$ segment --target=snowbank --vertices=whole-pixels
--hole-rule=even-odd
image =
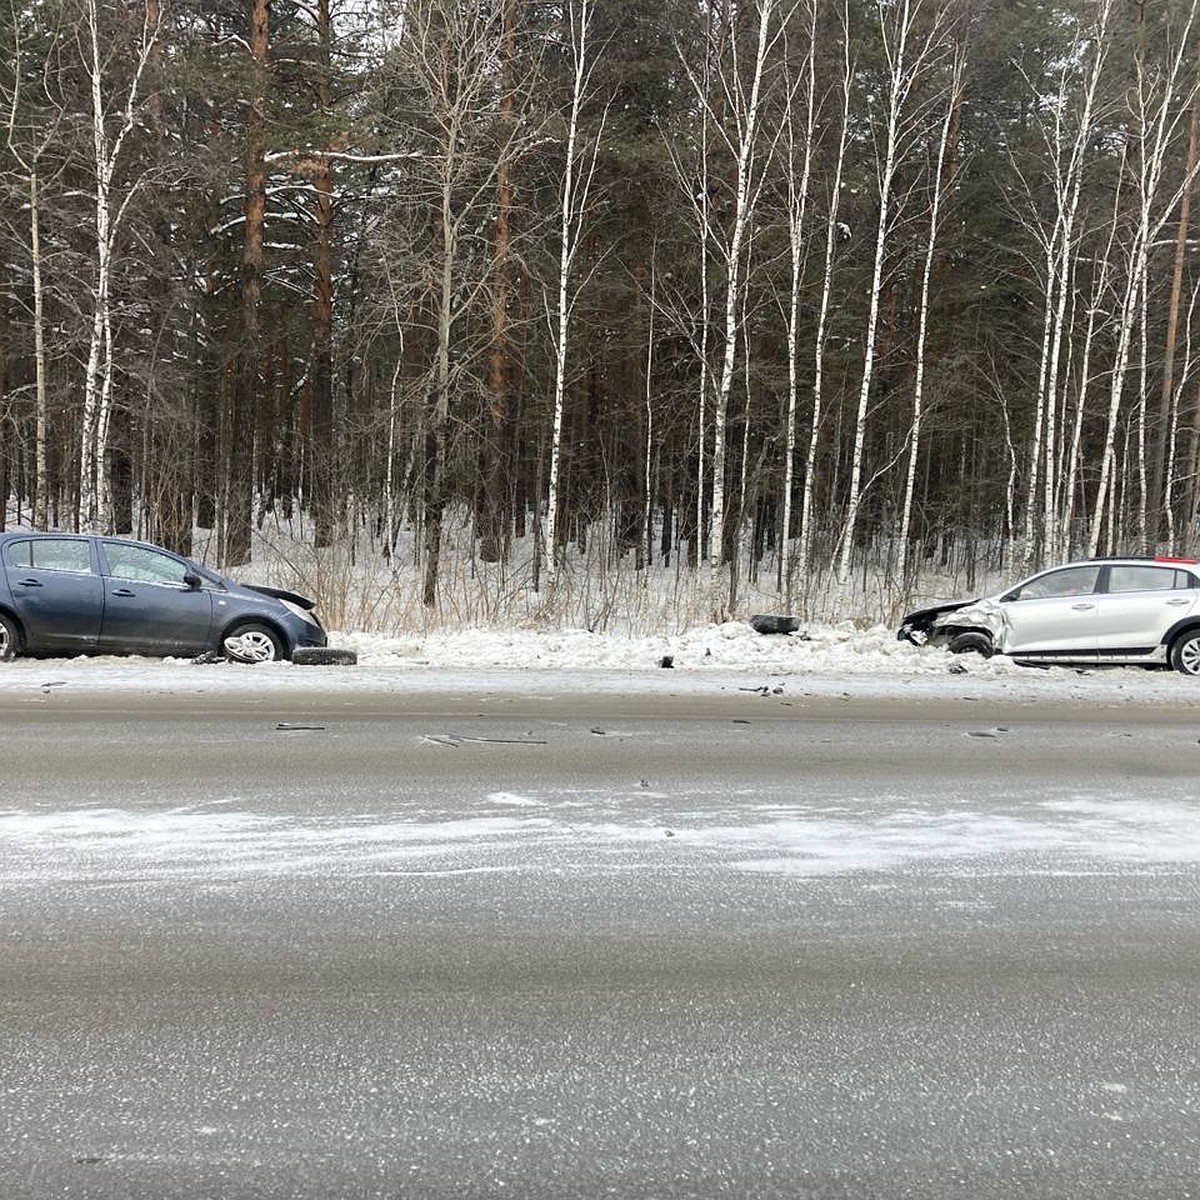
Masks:
[[[674,636],[628,637],[577,630],[554,631],[477,629],[401,638],[351,632],[333,633],[331,643],[358,650],[359,666],[343,668],[298,667],[286,662],[243,668],[222,663],[202,665],[187,660],[102,657],[49,660],[20,660],[0,667],[0,694],[69,688],[104,691],[218,693],[232,690],[266,692],[370,690],[383,692],[462,691],[486,685],[491,690],[625,693],[696,693],[779,686],[792,693],[955,697],[965,693],[1016,700],[1072,699],[1105,703],[1193,704],[1200,698],[1200,683],[1171,672],[1136,669],[1021,668],[1004,657],[983,660],[901,642],[886,627],[820,626],[789,636],[760,635],[741,622],[699,628]]]

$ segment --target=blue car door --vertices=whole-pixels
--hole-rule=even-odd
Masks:
[[[102,539],[100,544],[104,585],[104,610],[99,649],[119,653],[139,653],[159,655],[185,655],[201,653],[208,645],[212,621],[212,595],[208,588],[191,586],[183,580],[191,571],[190,563],[164,551],[119,540]]]
[[[86,537],[56,536],[12,540],[5,547],[5,568],[14,606],[24,628],[27,649],[32,652],[47,651],[88,651],[96,646],[101,627],[104,599],[103,582],[94,568],[92,540]]]

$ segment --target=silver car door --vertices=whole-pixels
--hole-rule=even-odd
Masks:
[[[1057,653],[1064,656],[1087,657],[1096,652],[1096,587],[1100,571],[1099,565],[1086,564],[1049,571],[1029,581],[1003,601],[1005,626],[1002,650],[1008,654],[1033,653]]]
[[[1160,645],[1165,634],[1177,621],[1194,610],[1200,597],[1193,576],[1171,565],[1144,564],[1115,564],[1110,567],[1107,590],[1097,595],[1097,645],[1101,654],[1125,651],[1151,650]]]

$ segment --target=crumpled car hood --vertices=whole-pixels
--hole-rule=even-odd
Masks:
[[[237,585],[248,590],[274,598],[288,601],[308,611],[313,610],[316,606],[316,601],[293,592],[267,586],[242,583]]]
[[[996,598],[984,598],[940,615],[931,622],[931,630],[951,626],[967,625],[985,629],[997,640],[1005,629],[1004,610]]]

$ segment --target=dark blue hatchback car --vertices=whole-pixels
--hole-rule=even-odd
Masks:
[[[298,647],[325,647],[326,635],[309,599],[283,590],[237,583],[157,546],[113,537],[12,531],[0,535],[0,661],[24,653],[32,656],[95,653],[193,656],[214,652],[236,661],[254,663],[290,658]]]

